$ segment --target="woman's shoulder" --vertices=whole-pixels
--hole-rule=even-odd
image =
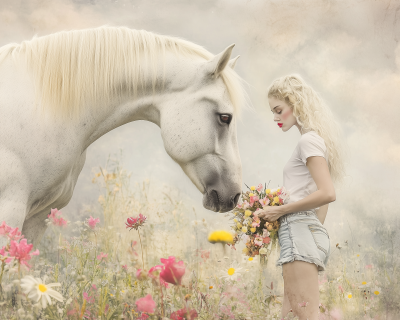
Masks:
[[[325,149],[326,147],[324,139],[316,132],[312,130],[311,131],[304,133],[301,137],[299,141],[299,143],[300,147],[305,146],[311,144],[315,144],[320,146],[324,148]]]

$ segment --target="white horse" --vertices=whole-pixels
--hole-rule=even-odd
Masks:
[[[236,120],[239,109],[244,102],[245,93],[233,68],[237,58],[229,60],[234,45],[229,46],[221,53],[215,56],[200,46],[180,39],[121,27],[101,27],[99,28],[57,33],[16,44],[10,44],[0,48],[0,223],[5,220],[8,225],[20,228],[27,239],[37,244],[46,229],[45,220],[51,208],[63,208],[69,203],[79,175],[84,165],[87,147],[100,137],[115,128],[132,121],[143,120],[151,121],[160,127],[165,150],[176,161],[203,195],[203,207],[218,212],[225,212],[234,208],[241,192],[241,165],[236,136]]]

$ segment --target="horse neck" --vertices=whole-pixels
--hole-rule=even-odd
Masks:
[[[124,124],[139,120],[151,121],[160,127],[160,121],[161,105],[166,103],[173,96],[175,92],[183,90],[187,84],[186,78],[190,72],[193,72],[189,66],[194,64],[188,59],[182,59],[169,55],[165,65],[167,65],[165,75],[163,68],[159,67],[157,77],[164,77],[165,86],[161,89],[159,85],[154,92],[150,85],[138,95],[127,95],[122,103],[117,99],[107,106],[103,107],[97,112],[89,111],[82,121],[86,123],[90,118],[90,125],[79,123],[80,127],[84,126],[88,128],[88,132],[85,136],[85,143],[86,147],[108,132]],[[152,73],[146,72],[146,83],[151,83],[152,77]],[[176,74],[176,68],[185,69],[185,72]],[[181,68],[183,64],[186,68]]]

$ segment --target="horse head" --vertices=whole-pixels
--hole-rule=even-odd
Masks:
[[[233,44],[222,52],[207,61],[198,61],[180,65],[179,70],[174,70],[176,76],[169,79],[176,79],[170,85],[172,94],[167,98],[164,104],[160,109],[160,124],[162,137],[166,151],[174,161],[178,163],[189,178],[203,195],[203,204],[205,208],[217,212],[225,212],[233,209],[237,204],[241,191],[241,162],[237,143],[236,130],[237,114],[226,84],[222,76],[222,72],[233,72],[233,68],[237,58],[230,60]]]

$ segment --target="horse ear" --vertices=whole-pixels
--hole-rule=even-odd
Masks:
[[[217,55],[213,58],[207,62],[207,73],[209,73],[212,77],[213,78],[217,78],[227,65],[229,61],[232,51],[232,50],[235,45],[236,44],[231,44],[233,45],[228,46],[225,50]]]
[[[228,65],[230,68],[234,69],[235,66],[237,61],[240,56],[239,54],[238,56],[230,60],[229,59]]]

